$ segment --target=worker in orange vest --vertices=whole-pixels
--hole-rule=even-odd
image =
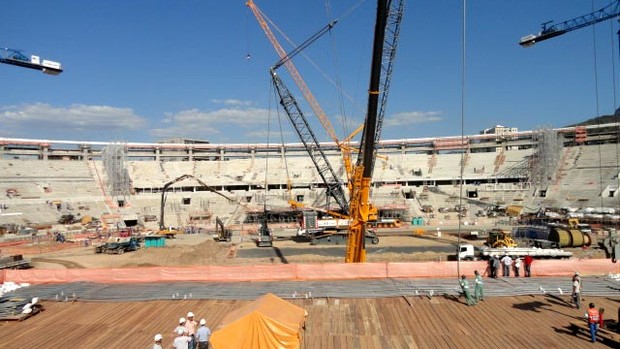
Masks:
[[[599,320],[599,312],[595,307],[594,303],[590,303],[589,308],[586,315],[587,315],[588,326],[589,326],[591,338],[591,342],[595,342],[596,340],[596,336],[598,328]]]

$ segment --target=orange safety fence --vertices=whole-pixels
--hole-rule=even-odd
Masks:
[[[474,269],[485,275],[488,263],[483,261],[473,262],[461,262],[457,270],[457,262],[445,262],[374,263],[352,264],[337,263],[315,264],[255,265],[247,266],[215,266],[169,267],[118,268],[104,269],[44,269],[0,270],[0,282],[8,281],[34,284],[84,282],[105,283],[138,283],[191,281],[204,282],[249,282],[282,281],[339,280],[397,278],[456,278],[458,274],[473,275]],[[615,264],[605,259],[591,259],[587,260],[572,259],[568,260],[535,260],[532,269],[532,276],[569,276],[577,270],[583,275],[603,275],[620,273],[620,263]]]

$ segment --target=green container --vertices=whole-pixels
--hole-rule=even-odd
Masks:
[[[145,238],[145,246],[146,248],[153,247],[164,247],[165,245],[165,237],[161,236],[148,236],[146,237]]]

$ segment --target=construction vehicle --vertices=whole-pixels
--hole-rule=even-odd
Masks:
[[[111,237],[102,245],[95,247],[95,253],[118,254],[124,254],[125,252],[138,250],[140,247],[138,240],[134,237]]]
[[[16,255],[9,255],[0,257],[0,269],[25,269],[31,267],[30,260],[24,258],[20,253]]]
[[[183,232],[176,228],[170,227],[166,227],[164,219],[164,215],[166,199],[166,194],[169,188],[174,184],[184,180],[190,178],[195,180],[209,191],[221,196],[225,198],[230,202],[234,202],[233,199],[221,193],[214,188],[206,184],[197,178],[192,175],[187,174],[180,176],[165,184],[162,190],[160,206],[160,214],[159,229],[158,234],[161,235],[166,236],[166,238],[174,238],[178,234]]]
[[[302,220],[300,227],[297,232],[297,236],[307,238],[311,245],[322,244],[344,244],[346,241],[346,236],[341,232],[347,230],[350,224],[350,220],[347,218],[344,219],[335,217],[319,219],[317,211],[303,211]],[[377,244],[379,243],[379,239],[374,230],[367,229],[365,237],[367,243]]]
[[[528,255],[534,258],[569,258],[574,254],[571,252],[558,249],[551,249],[531,247],[507,247],[501,248],[483,247],[479,247],[469,244],[460,244],[458,250],[458,258],[461,260],[474,260],[487,259],[493,256],[498,256],[508,255],[512,257],[524,257]]]
[[[253,12],[261,27],[281,58],[270,70],[273,83],[280,98],[280,102],[315,166],[325,186],[328,196],[335,200],[339,208],[340,212],[330,212],[330,215],[345,219],[354,224],[361,221],[353,217],[350,205],[354,205],[354,200],[361,200],[355,208],[363,207],[363,227],[357,236],[362,240],[375,234],[367,226],[367,222],[376,222],[378,217],[377,210],[368,199],[368,195],[359,197],[355,193],[363,182],[354,180],[354,173],[350,158],[350,147],[338,140],[327,118],[291,61],[292,57],[308,46],[333,27],[336,21],[330,23],[288,55],[278,42],[265,21],[264,16],[256,6],[253,1],[249,0],[246,4]],[[375,34],[375,48],[373,52],[373,69],[369,102],[369,114],[366,119],[357,166],[359,172],[365,165],[368,181],[368,192],[376,154],[375,145],[379,139],[391,76],[393,62],[403,9],[403,1],[390,1],[390,10],[386,1],[379,1],[377,18],[378,22]],[[350,204],[346,199],[343,186],[326,156],[294,96],[283,83],[276,71],[281,65],[285,66],[327,132],[341,150],[350,193]],[[353,225],[349,223],[348,229],[335,230],[349,241]],[[324,238],[331,240],[333,233],[316,235],[315,238]],[[364,262],[365,257],[359,259],[346,257],[346,261]],[[366,151],[366,161],[361,162],[362,150]],[[302,215],[308,215],[307,211],[303,211]],[[305,220],[315,218],[305,216]],[[358,241],[354,246],[361,246]],[[391,34],[386,36],[386,32]]]
[[[512,238],[510,233],[499,229],[494,229],[489,231],[489,235],[486,240],[485,245],[492,248],[506,248],[506,247],[510,248],[517,247],[517,243]]]
[[[62,65],[58,62],[42,59],[38,56],[32,55],[28,57],[19,50],[7,48],[0,48],[0,52],[5,52],[0,55],[0,63],[8,64],[41,71],[46,74],[51,75],[57,75],[63,72]]]
[[[216,236],[214,239],[219,242],[230,242],[232,237],[232,231],[229,229],[225,228],[223,221],[218,217],[216,217]]]

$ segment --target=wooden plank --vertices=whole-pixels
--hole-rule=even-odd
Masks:
[[[492,297],[474,307],[469,307],[450,298],[436,297],[431,300],[427,298],[409,297],[410,304],[402,297],[379,299],[340,299],[337,307],[331,298],[329,304],[320,304],[313,300],[293,300],[294,304],[304,307],[308,313],[301,349],[337,349],[341,348],[370,349],[397,348],[434,349],[522,348],[526,347],[561,348],[583,347],[587,333],[576,337],[566,328],[570,323],[583,316],[582,312],[543,296],[520,296],[516,297]],[[208,300],[169,300],[164,301],[128,303],[44,302],[46,310],[34,317],[35,327],[31,321],[2,323],[0,335],[3,339],[2,349],[21,349],[25,347],[45,347],[52,343],[57,347],[70,347],[76,343],[85,348],[123,347],[127,343],[133,343],[137,346],[148,347],[155,333],[164,334],[164,347],[169,347],[172,342],[172,331],[180,318],[192,310],[198,319],[205,318],[212,331],[229,312],[247,303],[246,301]],[[619,297],[592,297],[588,299],[601,307],[616,309],[620,300]]]

